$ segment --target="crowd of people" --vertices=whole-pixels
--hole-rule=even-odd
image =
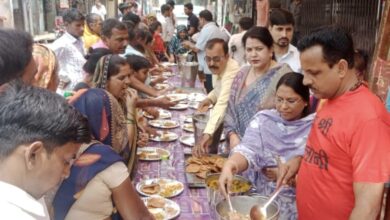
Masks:
[[[300,39],[295,48],[292,44],[297,16],[284,9],[274,8],[270,11],[268,26],[254,26],[252,18],[244,17],[239,20],[239,33],[231,36],[218,26],[209,10],[203,10],[196,17],[191,3],[184,4],[184,10],[188,17],[188,25],[178,25],[173,10],[175,2],[171,0],[161,6],[162,22],[152,13],[144,17],[139,15],[136,3],[121,3],[118,7],[121,13],[120,18],[107,18],[105,7],[97,0],[90,14],[84,15],[76,9],[67,10],[62,17],[67,31],[50,45],[34,44],[31,36],[23,31],[0,28],[0,196],[0,219],[154,219],[137,193],[132,182],[137,163],[136,154],[137,148],[147,146],[149,137],[157,134],[140,113],[144,111],[158,119],[158,108],[168,108],[178,104],[165,96],[172,88],[158,90],[153,86],[165,80],[161,73],[169,70],[162,62],[179,62],[178,56],[192,53],[199,66],[198,77],[208,94],[198,107],[198,112],[206,112],[212,107],[208,122],[198,145],[194,146],[192,152],[197,158],[217,151],[211,147],[213,141],[225,133],[229,157],[223,166],[218,185],[225,196],[235,174],[241,174],[255,184],[258,193],[269,197],[277,187],[284,187],[277,201],[280,206],[280,219],[378,219],[386,182],[390,182],[390,116],[381,100],[370,92],[362,78],[367,68],[367,56],[355,48],[350,34],[341,27],[329,26],[318,28]],[[48,192],[55,196],[43,199]]]

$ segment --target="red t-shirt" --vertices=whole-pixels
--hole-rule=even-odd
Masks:
[[[390,175],[390,116],[379,99],[363,86],[353,91],[349,92],[335,99],[327,101],[318,113],[313,123],[312,129],[308,139],[304,157],[299,171],[296,195],[297,199],[298,216],[300,220],[341,220],[348,219],[354,206],[354,199],[353,182],[367,182],[376,183],[389,181]]]
[[[165,52],[165,48],[163,40],[160,34],[156,32],[155,34],[154,32],[153,38],[154,36],[153,51],[156,52]]]

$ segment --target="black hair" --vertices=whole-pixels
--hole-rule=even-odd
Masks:
[[[122,20],[123,21],[131,21],[135,26],[138,25],[141,21],[140,17],[137,15],[131,12],[126,13],[123,17]]]
[[[63,21],[69,24],[75,21],[84,21],[85,19],[84,15],[78,10],[74,8],[73,8],[65,11],[62,17],[63,17]]]
[[[92,49],[92,47],[89,51],[88,55],[86,57],[87,60],[83,66],[83,69],[87,74],[92,75],[94,74],[96,67],[97,64],[100,58],[104,56],[113,53],[108,49],[104,48],[100,48]]]
[[[33,40],[30,34],[26,32],[18,30],[8,29],[0,29],[0,85],[1,85],[10,81],[13,79],[21,77],[23,74],[25,69],[32,59],[32,50]]]
[[[367,75],[367,71],[369,59],[368,53],[365,51],[361,49],[356,49],[354,55],[354,67],[357,71],[357,76],[365,80],[367,80],[368,76]]]
[[[146,43],[150,43],[153,39],[153,36],[149,30],[145,29],[139,29],[135,30],[136,35],[136,39],[139,40],[144,41],[145,39]]]
[[[307,104],[303,110],[303,112],[302,116],[304,117],[310,114],[310,94],[309,87],[304,85],[303,82],[303,75],[299,73],[293,72],[289,72],[282,76],[279,80],[276,86],[276,91],[282,85],[284,85],[294,90],[294,92],[298,94]]]
[[[87,120],[76,109],[69,105],[65,99],[59,95],[42,88],[25,85],[19,79],[6,85],[0,93],[0,160],[6,158],[14,152],[19,146],[37,141],[41,141],[46,149],[50,154],[55,149],[71,142],[76,143],[87,143],[91,141],[91,136]]]
[[[166,3],[167,4],[171,6],[173,9],[175,5],[175,1],[173,0],[167,0]]]
[[[151,32],[154,34],[154,33],[158,28],[159,26],[163,26],[162,25],[160,22],[156,21],[157,22],[153,22],[149,27]]]
[[[205,48],[211,50],[215,45],[216,44],[222,44],[223,50],[225,55],[228,54],[228,46],[227,42],[222,39],[218,38],[213,38],[215,39],[209,39],[211,40],[207,41]]]
[[[170,10],[171,8],[172,7],[168,4],[163,4],[161,7],[161,14],[164,14],[165,12]]]
[[[126,57],[127,63],[130,65],[133,70],[137,72],[138,71],[142,69],[152,68],[152,64],[145,58],[140,56],[134,55],[129,55],[127,56]]]
[[[187,3],[183,6],[186,8],[192,11],[193,9],[193,4],[191,3]]]
[[[263,27],[259,27],[257,26],[249,29],[244,35],[242,39],[242,43],[244,46],[244,47],[246,46],[246,42],[248,38],[253,38],[258,40],[261,42],[270,49],[273,45],[273,40],[272,36],[267,28]]]
[[[86,20],[87,25],[89,26],[91,24],[95,23],[97,19],[100,19],[101,18],[100,15],[99,15],[95,13],[91,13],[87,15],[85,20]]]
[[[202,10],[199,14],[199,18],[203,18],[207,21],[211,21],[213,20],[213,16],[211,12],[210,11],[206,9],[207,10]]]
[[[108,67],[108,72],[107,79],[118,74],[120,70],[120,67],[127,64],[126,59],[116,54],[111,56]]]
[[[101,35],[106,37],[109,38],[112,36],[112,30],[114,29],[123,30],[127,30],[127,26],[123,23],[114,18],[110,18],[103,21],[101,32]]]
[[[254,23],[252,18],[248,17],[242,17],[241,19],[240,17],[239,23],[239,27],[240,25],[241,29],[246,30],[248,30],[253,27]]]
[[[271,10],[270,11],[269,20],[270,26],[277,25],[293,25],[294,27],[294,18],[292,14],[288,11],[284,9],[279,8],[275,8]]]
[[[354,47],[352,38],[350,34],[344,29],[338,26],[323,26],[313,31],[308,35],[304,36],[298,43],[298,49],[301,53],[310,48],[314,46],[321,46],[324,59],[331,69],[340,59],[346,60],[350,69],[354,67]]]

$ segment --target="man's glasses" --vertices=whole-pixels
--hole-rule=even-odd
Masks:
[[[210,63],[212,61],[215,63],[219,62],[225,57],[223,56],[219,56],[211,57],[205,56],[204,60],[208,63]]]

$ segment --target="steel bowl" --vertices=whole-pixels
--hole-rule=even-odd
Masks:
[[[249,196],[243,195],[245,196],[234,196],[230,197],[232,203],[233,209],[242,214],[246,216],[250,219],[249,215],[252,207],[257,204],[262,205],[267,201],[268,197],[259,195]],[[218,202],[215,208],[217,213],[215,219],[222,220],[228,220],[229,206],[227,201],[223,199],[223,201]],[[279,204],[275,201],[273,201],[267,208],[267,220],[278,220],[280,212],[279,208]]]

